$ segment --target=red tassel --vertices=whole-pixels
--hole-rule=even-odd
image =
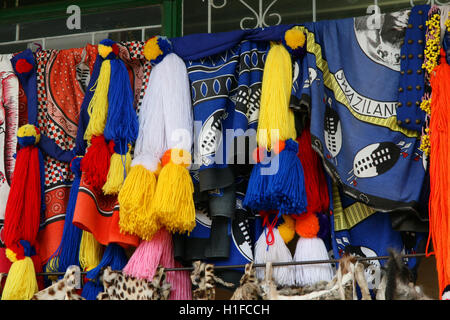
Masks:
[[[89,184],[94,188],[101,190],[107,179],[107,175],[109,170],[110,163],[110,159],[112,154],[110,148],[107,143],[103,134],[98,136],[92,136],[91,140],[91,144],[88,148],[85,155],[81,161],[81,170],[85,176],[85,181]]]
[[[447,63],[445,57],[445,53],[441,48],[441,63],[432,70],[430,81],[432,89],[431,104],[431,111],[429,131],[430,133],[430,188],[429,211],[429,236],[426,251],[428,257],[430,237],[432,240],[436,262],[440,294],[442,293],[445,287],[450,284],[450,239],[449,235],[450,217],[450,201],[449,197],[450,179],[450,162],[448,156],[450,152],[449,144],[450,138],[449,123],[450,125],[450,114],[448,109],[450,105],[450,67]]]
[[[318,155],[312,148],[311,143],[311,137],[309,125],[307,125],[302,131],[302,135],[296,139],[299,145],[297,155],[301,162],[303,168],[307,198],[307,212],[317,213],[318,212],[327,212],[329,207],[329,196],[327,184],[325,177],[323,168]]]
[[[32,245],[35,243],[40,221],[41,197],[40,169],[39,162],[38,149],[34,146],[28,146],[18,150],[12,182],[5,211],[5,220],[3,232],[3,237],[6,247],[12,247],[18,244],[20,240],[26,240]]]

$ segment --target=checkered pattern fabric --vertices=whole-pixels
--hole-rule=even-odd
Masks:
[[[139,96],[139,100],[136,108],[136,112],[139,113],[140,108],[147,85],[148,81],[150,75],[151,65],[149,61],[145,59],[143,52],[145,42],[141,41],[132,41],[128,42],[121,42],[120,44],[124,46],[128,51],[131,59],[141,60],[143,64],[144,76]]]
[[[45,161],[44,159],[45,164],[44,169],[45,181],[45,185],[47,189],[59,184],[65,184],[74,180],[74,176],[70,169],[70,164],[63,162],[57,160],[49,156],[45,156]]]

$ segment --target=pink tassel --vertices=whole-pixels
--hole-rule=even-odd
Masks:
[[[158,266],[160,263],[161,257],[164,251],[174,250],[170,248],[172,240],[170,235],[163,227],[155,234],[151,240],[147,241],[142,241],[136,249],[132,256],[123,270],[123,273],[138,278],[145,279],[152,281]]]
[[[150,241],[142,241],[139,245],[123,270],[123,273],[136,278],[146,279],[151,282],[157,270],[158,265],[168,268],[182,267],[182,265],[174,259],[174,252],[172,238],[170,233],[165,228],[161,228]],[[172,286],[171,292],[169,300],[191,300],[191,283],[189,271],[168,271],[166,274],[166,279]]]

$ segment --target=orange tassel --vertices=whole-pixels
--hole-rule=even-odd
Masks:
[[[441,48],[441,62],[432,70],[430,81],[432,89],[431,103],[430,132],[430,144],[431,148],[430,159],[430,188],[429,211],[429,236],[426,251],[428,257],[431,253],[429,251],[430,238],[432,241],[436,262],[440,294],[442,293],[446,285],[450,284],[450,257],[449,253],[450,249],[449,224],[450,220],[450,203],[448,193],[450,189],[450,162],[448,156],[450,152],[449,146],[450,138],[449,126],[450,122],[450,67],[447,63],[445,57],[445,53]]]

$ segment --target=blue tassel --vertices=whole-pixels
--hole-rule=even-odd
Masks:
[[[84,285],[83,290],[81,295],[87,300],[96,300],[98,293],[105,291],[102,284],[100,281],[100,275],[104,268],[110,266],[112,270],[121,270],[124,268],[128,261],[125,251],[120,245],[114,243],[110,243],[106,248],[103,255],[102,259],[98,265],[93,269],[87,272],[86,277],[89,281]]]
[[[104,253],[102,259],[97,267],[87,272],[86,277],[91,280],[96,280],[98,281],[100,274],[105,267],[110,266],[112,270],[121,270],[124,268],[128,261],[127,257],[123,248],[119,245],[114,243],[110,243],[106,248]]]
[[[307,203],[303,169],[300,161],[297,156],[298,148],[298,144],[294,140],[290,139],[285,141],[285,147],[278,156],[278,171],[274,174],[268,189],[267,192],[270,195],[271,207],[275,206],[280,212],[280,214],[292,214],[306,212]]]
[[[104,135],[107,140],[114,140],[115,143],[122,145],[121,149],[123,149],[126,155],[127,148],[126,147],[128,143],[134,143],[138,134],[138,126],[139,126],[137,114],[133,106],[133,94],[127,70],[123,61],[119,59],[113,59],[111,62],[111,77],[110,86],[108,92],[108,112],[106,125],[104,131]]]
[[[267,169],[271,164],[270,160],[266,163],[260,162],[255,164],[252,170],[244,200],[243,205],[254,210],[275,210],[276,208],[271,207],[270,194],[266,193],[273,177],[272,175],[262,174],[262,170]]]
[[[88,281],[83,287],[82,291],[81,296],[87,300],[96,300],[98,294],[104,291],[103,285],[98,282],[94,281]]]
[[[78,190],[80,185],[81,175],[80,165],[82,157],[75,157],[72,161],[70,167],[75,176],[70,192],[69,198],[66,210],[66,215],[62,238],[58,248],[49,260],[48,269],[52,271],[65,272],[70,265],[80,265],[79,260],[79,251],[82,233],[82,230],[77,227],[72,223],[78,194]]]

